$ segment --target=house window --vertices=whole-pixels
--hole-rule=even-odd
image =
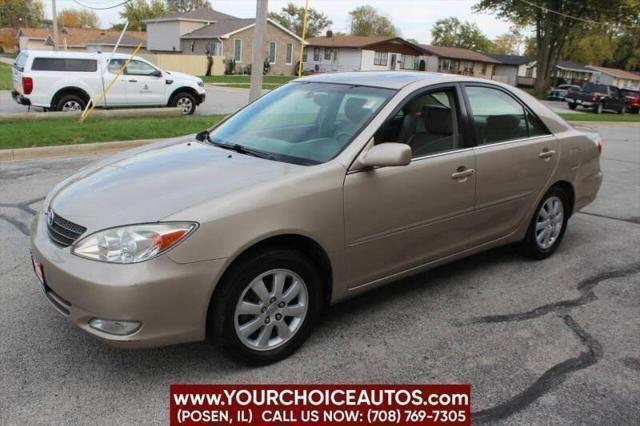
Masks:
[[[448,59],[441,59],[439,62],[439,71],[450,71],[451,69],[451,61]]]
[[[374,65],[386,66],[388,63],[388,53],[386,52],[375,52],[374,57]]]
[[[473,75],[474,68],[474,64],[471,62],[464,62],[463,67],[463,71],[465,75],[469,75],[467,74]]]
[[[314,62],[318,62],[320,59],[320,49],[316,47],[313,52],[313,60]]]
[[[533,67],[528,67],[526,70],[526,77],[533,77],[533,73],[534,69]]]
[[[269,45],[269,57],[268,55],[269,63],[271,64],[275,64],[276,62],[276,42],[270,42]]]
[[[324,51],[324,59],[327,60],[331,60],[332,49],[330,48],[325,48]]]
[[[417,58],[416,56],[408,55],[402,55],[402,68],[408,70],[417,70],[418,68],[418,63]]]
[[[242,40],[240,39],[234,39],[234,59],[237,63],[241,61],[242,53]]]
[[[288,64],[292,64],[293,56],[293,46],[291,43],[287,43],[286,46],[286,52],[285,63]]]
[[[195,40],[191,42],[190,49],[190,50],[192,54],[195,50]]]
[[[307,49],[304,49],[303,47],[303,53],[302,58],[303,62],[307,62],[308,58],[307,53]]]

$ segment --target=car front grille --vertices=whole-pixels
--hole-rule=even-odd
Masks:
[[[69,221],[57,215],[50,209],[46,214],[48,232],[50,239],[56,244],[63,247],[67,247],[74,243],[86,230],[86,228],[82,226]]]

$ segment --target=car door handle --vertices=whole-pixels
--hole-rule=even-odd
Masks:
[[[546,160],[551,158],[552,157],[556,154],[556,151],[552,150],[543,150],[540,154],[539,152],[539,157]]]
[[[138,81],[136,79],[132,79],[127,81],[130,81],[128,82],[134,83]]]
[[[451,174],[452,179],[458,180],[462,182],[466,181],[466,178],[473,175],[476,171],[473,169],[468,169],[463,167],[459,167],[457,171]]]

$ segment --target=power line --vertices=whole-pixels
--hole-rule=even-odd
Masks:
[[[95,10],[105,10],[117,8],[122,6],[132,1],[133,0],[126,0],[122,1],[117,4],[111,6],[101,7],[91,6],[82,2],[78,0],[71,0],[73,1],[79,5],[83,7]]]
[[[526,4],[539,9],[546,13],[550,13],[558,15],[567,18],[598,26],[605,26],[618,25],[608,22],[600,22],[567,14],[563,12],[561,12],[539,5],[528,0],[518,0]],[[633,26],[621,25],[620,27],[624,28],[633,29],[640,28],[639,26]]]

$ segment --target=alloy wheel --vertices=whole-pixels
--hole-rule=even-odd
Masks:
[[[184,97],[177,99],[176,106],[182,109],[183,114],[189,114],[191,111],[193,107],[193,103],[190,98],[185,97]]]
[[[564,221],[564,208],[562,200],[556,196],[552,196],[545,201],[539,210],[536,222],[535,235],[536,241],[539,247],[545,250],[550,249],[557,240],[561,233]]]
[[[273,269],[259,275],[250,282],[241,295],[234,311],[234,324],[236,335],[243,344],[251,349],[261,351],[272,350],[285,344],[300,330],[308,311],[308,292],[306,283],[299,275],[289,269]]]
[[[64,112],[68,112],[81,111],[82,109],[80,103],[74,100],[69,100],[63,104],[62,111]]]

